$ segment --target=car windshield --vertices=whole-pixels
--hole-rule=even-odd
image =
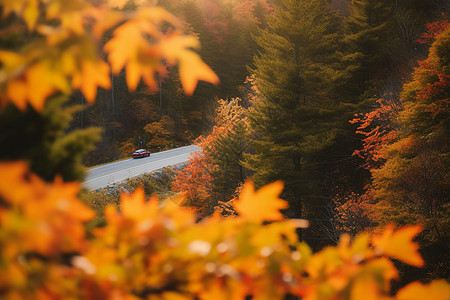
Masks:
[[[141,153],[146,151],[143,149],[139,149],[141,150],[136,150],[135,153]]]

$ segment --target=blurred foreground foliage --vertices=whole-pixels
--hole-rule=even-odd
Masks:
[[[78,199],[79,183],[64,183],[58,178],[52,183],[47,183],[29,171],[25,163],[17,162],[0,164],[0,221],[1,225],[0,246],[0,294],[3,299],[241,299],[251,295],[255,299],[283,299],[289,294],[309,299],[449,299],[450,285],[444,280],[436,280],[426,284],[415,282],[400,289],[395,295],[391,295],[391,281],[399,278],[399,273],[390,258],[421,268],[424,263],[413,239],[422,230],[418,225],[395,229],[391,225],[379,233],[359,235],[352,241],[349,235],[343,235],[337,246],[328,247],[314,254],[308,245],[298,240],[296,229],[308,225],[305,220],[285,219],[279,210],[285,208],[287,203],[279,197],[283,188],[282,182],[276,182],[255,191],[252,181],[247,182],[235,203],[238,216],[223,218],[216,214],[197,223],[194,211],[176,205],[184,201],[178,195],[161,205],[155,195],[147,200],[143,189],[121,195],[119,208],[112,206],[105,209],[106,225],[86,232],[83,224],[95,217],[95,213]],[[253,210],[262,200],[265,205]]]

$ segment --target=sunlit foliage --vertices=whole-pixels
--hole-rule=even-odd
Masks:
[[[252,182],[248,180],[233,203],[236,216],[224,219],[216,214],[196,223],[197,216],[193,211],[180,207],[185,200],[181,194],[161,204],[155,195],[148,200],[143,189],[121,195],[120,207],[108,206],[104,212],[105,225],[88,231],[84,225],[95,217],[95,213],[78,198],[80,183],[64,182],[58,176],[51,182],[46,182],[29,170],[25,161],[0,163],[0,299],[244,299],[249,296],[253,299],[282,299],[287,295],[299,296],[303,299],[422,299],[426,297],[444,300],[450,298],[450,285],[444,280],[436,280],[426,284],[414,282],[395,293],[391,293],[391,281],[400,278],[397,269],[390,258],[421,268],[424,262],[413,239],[423,229],[416,225],[396,229],[391,225],[375,234],[363,233],[352,241],[349,235],[343,235],[337,246],[330,246],[314,254],[308,245],[299,241],[296,230],[307,225],[305,220],[285,219],[280,210],[287,208],[287,202],[280,199],[284,184],[278,181],[256,190]],[[94,101],[98,87],[108,88],[110,67],[97,52],[96,43],[105,30],[113,29],[113,37],[105,46],[113,73],[126,67],[128,88],[134,89],[141,78],[150,86],[154,85],[154,73],[164,66],[162,62],[179,65],[181,80],[186,92],[192,93],[199,79],[217,83],[217,77],[190,48],[198,45],[196,39],[179,33],[177,19],[159,7],[140,7],[134,16],[106,7],[95,7],[84,1],[30,0],[1,0],[4,16],[14,13],[35,36],[24,49],[1,51],[0,94],[2,106],[12,103],[22,110],[29,105],[41,112],[48,97],[56,93],[68,93],[79,88],[88,100]],[[415,95],[426,103],[435,96],[434,89],[420,90]],[[442,110],[430,104],[434,119],[441,117]],[[162,23],[172,28],[170,32],[161,31]],[[121,1],[109,1],[115,5],[122,5]],[[416,115],[413,109],[406,119]],[[413,83],[409,91],[416,91]]]
[[[29,102],[36,110],[42,110],[46,98],[56,92],[71,93],[73,89],[79,89],[90,103],[95,100],[98,87],[111,88],[110,71],[117,73],[125,67],[127,84],[130,90],[134,90],[141,79],[151,87],[156,88],[155,73],[161,72],[167,65],[178,65],[182,85],[187,94],[192,94],[198,80],[202,80],[217,83],[219,79],[192,49],[199,46],[197,38],[182,34],[182,25],[174,16],[159,7],[151,6],[140,6],[135,13],[131,15],[103,6],[94,6],[87,1],[16,1],[2,0],[3,14],[7,16],[12,13],[25,22],[27,30],[34,35],[32,40],[19,51],[0,50],[0,60],[3,66],[0,80],[1,106],[11,102],[23,110]],[[105,32],[113,29],[113,37],[104,47],[103,51],[108,54],[106,62],[98,49],[99,42]],[[171,27],[171,31],[162,31],[163,25]]]
[[[343,235],[337,247],[329,247],[313,255],[307,244],[298,241],[295,229],[306,224],[301,220],[285,220],[279,210],[288,204],[279,198],[283,185],[277,182],[256,191],[250,182],[245,185],[235,205],[238,216],[223,219],[213,216],[196,224],[194,213],[175,205],[182,199],[174,199],[161,206],[155,196],[147,200],[142,189],[121,196],[120,212],[114,206],[105,210],[106,225],[93,230],[93,239],[87,239],[82,223],[94,217],[94,213],[77,199],[78,185],[73,183],[63,183],[58,179],[48,185],[29,172],[24,163],[10,163],[0,165],[0,195],[1,199],[0,216],[1,229],[0,242],[0,278],[1,296],[5,299],[189,299],[243,299],[251,294],[254,299],[281,299],[288,294],[300,296],[304,299],[358,299],[369,296],[375,299],[416,299],[415,295],[433,294],[433,299],[449,299],[450,287],[444,280],[438,280],[426,285],[413,283],[400,290],[396,296],[390,296],[391,280],[398,278],[398,272],[389,257],[420,267],[424,263],[412,238],[422,229],[417,225],[396,230],[391,226],[379,234],[362,234],[352,241],[348,235]],[[257,205],[262,199],[266,205]]]

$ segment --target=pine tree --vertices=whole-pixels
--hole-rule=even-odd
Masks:
[[[347,88],[350,96],[356,96],[358,102],[358,97],[369,97],[373,92],[373,86],[375,81],[385,78],[388,65],[387,44],[392,26],[392,3],[388,0],[352,0],[351,5],[351,14],[346,21],[345,37],[347,50],[345,58],[350,75]]]
[[[262,48],[260,55],[254,57],[255,68],[251,70],[255,75],[261,98],[254,104],[254,110],[249,117],[252,130],[251,142],[252,152],[246,155],[245,166],[254,171],[253,179],[258,186],[280,179],[286,184],[284,198],[290,200],[290,207],[287,216],[298,218],[309,213],[302,209],[302,204],[306,205],[305,209],[310,212],[324,197],[321,187],[323,181],[324,171],[331,154],[328,150],[334,145],[337,134],[340,110],[337,102],[332,96],[335,92],[330,87],[341,79],[340,67],[338,61],[339,20],[335,14],[331,13],[326,1],[282,0],[275,8],[273,17],[269,19],[268,28],[261,31],[255,42]]]

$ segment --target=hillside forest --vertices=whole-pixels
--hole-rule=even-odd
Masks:
[[[0,0],[0,299],[399,299],[450,299],[449,270],[449,192],[450,4],[444,0],[143,0]],[[201,147],[184,168],[174,170],[152,191],[137,186],[110,201],[108,191],[91,195],[81,186],[88,167],[130,157],[134,150],[142,148],[155,152],[193,144]],[[164,189],[165,195],[152,193]]]

